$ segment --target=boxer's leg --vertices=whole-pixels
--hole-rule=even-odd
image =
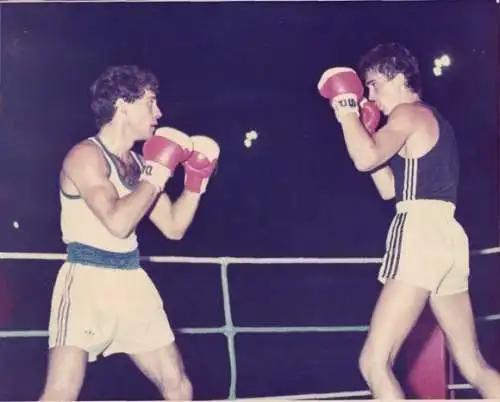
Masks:
[[[40,400],[76,400],[78,396],[84,380],[87,362],[95,360],[105,344],[105,334],[94,305],[99,301],[96,289],[100,283],[101,275],[101,269],[90,267],[84,267],[74,263],[65,263],[59,271],[53,291],[49,324],[49,345],[48,368],[45,385]]]
[[[433,271],[434,267],[429,261],[435,261],[436,254],[433,246],[428,243],[436,240],[428,234],[432,232],[421,215],[405,211],[396,214],[391,224],[386,240],[386,251],[379,272],[379,280],[385,284],[375,308],[370,325],[370,329],[360,357],[359,363],[361,372],[369,386],[375,398],[404,398],[403,392],[392,371],[393,364],[402,344],[414,326],[422,311],[435,284],[439,279]]]
[[[192,400],[192,385],[185,372],[181,356],[175,343],[153,350],[134,354],[130,354],[131,359],[144,374],[158,389],[165,400],[179,400],[183,401]]]
[[[88,353],[80,348],[72,346],[58,346],[51,349],[49,353],[48,370],[46,381],[40,400],[43,401],[72,401],[77,400],[79,394],[83,383],[85,374],[88,357]]]
[[[385,285],[377,302],[370,324],[369,332],[361,353],[359,361],[360,370],[372,393],[374,399],[404,399],[404,394],[392,371],[392,366],[402,344],[415,324],[425,305],[429,295],[429,291],[398,280],[388,280]]]
[[[191,384],[185,373],[182,360],[175,343],[175,337],[163,306],[163,302],[154,284],[143,269],[132,270],[120,274],[121,286],[128,289],[132,296],[124,300],[123,311],[115,332],[115,338],[104,353],[106,355],[117,353],[126,353],[144,374],[157,387],[164,398],[170,400],[192,400],[192,389]]]
[[[468,291],[457,294],[444,296],[435,296],[431,297],[431,307],[441,328],[445,334],[447,341],[449,350],[456,362],[458,367],[466,380],[479,391],[483,398],[500,399],[500,375],[486,363],[479,349],[476,333],[474,318]]]
[[[71,346],[67,344],[69,337],[73,343],[78,332],[77,328],[79,324],[75,319],[81,312],[82,305],[78,299],[81,280],[78,276],[76,264],[64,263],[57,276],[52,296],[49,326],[49,347],[48,364],[46,380],[40,400],[76,400],[82,386],[86,369],[88,353],[78,346]]]
[[[500,399],[500,375],[486,363],[480,351],[478,343],[472,306],[468,290],[469,266],[469,245],[467,236],[462,226],[454,220],[449,226],[449,237],[452,241],[454,260],[453,266],[440,285],[437,294],[431,297],[430,304],[434,314],[447,339],[448,348],[464,378],[479,391],[484,398]]]

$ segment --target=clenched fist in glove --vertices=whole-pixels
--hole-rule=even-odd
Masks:
[[[380,121],[381,116],[381,112],[375,103],[370,101],[365,98],[363,98],[360,103],[361,113],[361,120],[367,131],[371,134],[375,133],[376,130]]]
[[[334,110],[338,121],[341,122],[346,115],[354,113],[359,117],[358,101],[363,97],[364,89],[362,82],[354,70],[347,67],[335,67],[324,72],[318,84],[318,90],[322,96],[330,100],[330,103]]]
[[[208,182],[216,166],[220,153],[220,149],[217,143],[209,137],[203,136],[192,136],[191,140],[193,144],[193,151],[187,160],[183,164],[185,171],[185,187],[186,189],[196,193],[203,194],[206,190]]]
[[[172,175],[178,164],[184,162],[191,154],[193,150],[193,143],[190,137],[186,134],[178,130],[167,127],[163,127],[156,130],[154,135],[146,141],[143,146],[144,168],[141,176],[141,180],[145,180],[153,184],[158,192],[163,191],[165,185],[167,181]]]

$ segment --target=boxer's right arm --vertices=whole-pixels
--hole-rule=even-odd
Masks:
[[[395,196],[395,185],[394,176],[391,168],[386,165],[386,166],[379,168],[371,173],[371,177],[382,199],[387,200],[393,199]]]
[[[153,204],[159,193],[158,189],[152,184],[145,180],[141,181],[137,189],[125,197],[120,198],[113,185],[109,180],[106,164],[100,150],[94,144],[84,143],[74,148],[65,160],[63,166],[63,173],[77,188],[81,196],[95,215],[99,218],[106,228],[114,235],[121,238],[127,237],[134,229]]]
[[[395,198],[395,183],[392,169],[387,165],[378,168],[370,173],[372,179],[380,195],[383,200],[389,200]],[[376,104],[363,98],[360,104],[362,118],[361,119],[368,132],[372,135],[375,133],[379,123],[381,113]]]

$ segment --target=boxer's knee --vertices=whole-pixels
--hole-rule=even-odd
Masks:
[[[167,400],[187,401],[191,401],[193,397],[192,385],[189,379],[184,372],[177,378],[167,377],[162,379],[160,384],[157,385],[163,397]]]
[[[370,350],[369,348],[365,347],[362,351],[358,359],[358,364],[359,370],[363,378],[367,383],[371,383],[373,381],[374,373],[380,372],[380,369],[385,366],[382,362],[381,364],[381,359],[377,359],[374,354]]]
[[[466,380],[471,384],[475,386],[480,383],[483,378],[485,378],[489,370],[491,369],[482,357],[474,356],[469,358],[457,358],[456,363],[461,373]]]
[[[192,400],[192,384],[184,371],[182,366],[171,362],[161,365],[156,372],[149,372],[147,375],[159,391],[165,400],[174,400],[183,401]]]
[[[365,344],[360,354],[358,360],[358,367],[361,374],[365,381],[370,384],[371,383],[376,382],[378,377],[387,375],[391,370],[394,359],[393,353],[385,353],[378,349]]]
[[[192,386],[190,381],[185,372],[184,365],[180,354],[174,342],[168,345],[155,350],[130,355],[132,359],[139,368],[152,382],[166,400],[192,400]]]
[[[187,401],[192,399],[192,385],[185,371],[183,363],[179,353],[175,350],[169,358],[163,360],[159,372],[155,377],[156,384],[164,399],[169,400]]]

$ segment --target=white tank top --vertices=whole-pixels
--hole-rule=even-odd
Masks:
[[[62,239],[65,244],[74,243],[80,243],[107,251],[118,252],[127,252],[135,250],[138,246],[137,238],[135,230],[126,238],[119,238],[110,233],[107,229],[95,215],[80,196],[71,195],[65,194],[60,188],[61,217],[60,221],[62,234]],[[120,197],[125,196],[134,190],[128,187],[121,178],[117,168],[107,149],[104,146],[95,136],[88,139],[98,145],[102,152],[107,162],[109,173],[109,179],[116,189]],[[140,167],[141,165],[139,159],[132,150],[131,153]]]

